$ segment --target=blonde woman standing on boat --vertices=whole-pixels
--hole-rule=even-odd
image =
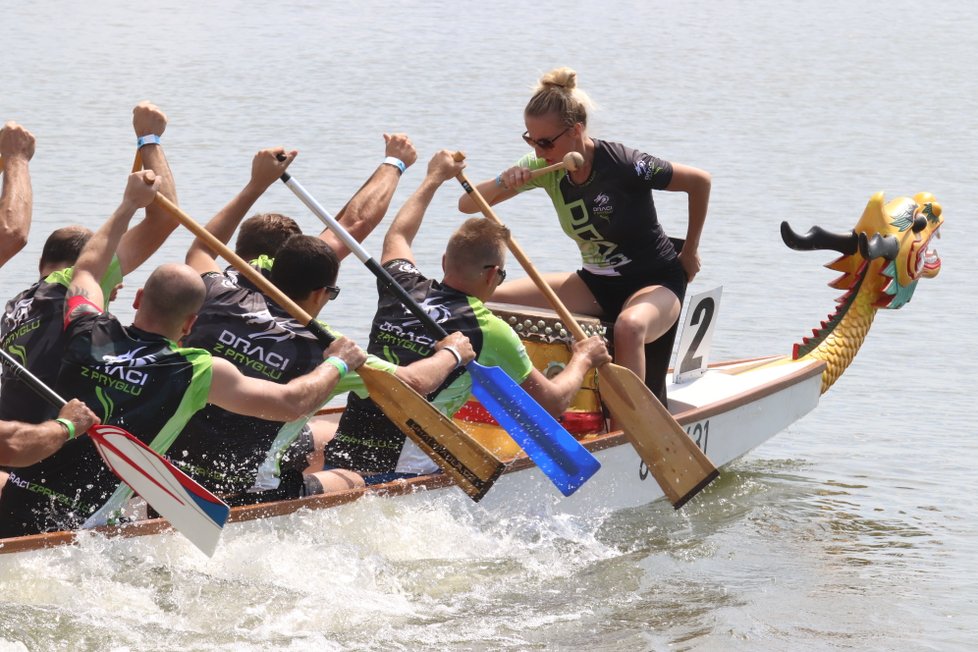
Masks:
[[[552,200],[564,232],[578,244],[584,266],[575,273],[552,273],[544,277],[570,310],[614,322],[615,361],[635,371],[664,402],[666,373],[687,283],[693,279],[700,269],[698,246],[706,217],[712,177],[701,169],[670,162],[614,142],[592,138],[587,130],[589,99],[577,86],[577,73],[566,66],[544,74],[524,111],[526,129],[522,138],[535,150],[493,179],[482,182],[477,188],[491,205],[533,188],[544,188]],[[657,218],[651,190],[679,191],[688,194],[688,224],[686,238],[680,252],[665,234]],[[491,297],[496,301],[543,307],[550,306],[529,277],[502,284]],[[559,162],[571,151],[583,155],[583,165],[573,172],[559,170],[531,179],[531,171]],[[478,207],[466,193],[459,200],[459,209],[466,213],[477,213]]]

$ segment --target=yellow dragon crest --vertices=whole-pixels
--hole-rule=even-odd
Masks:
[[[837,308],[807,337],[794,346],[792,357],[796,360],[812,358],[826,361],[821,391],[825,392],[841,375],[852,361],[863,342],[877,312],[881,308],[898,309],[910,300],[920,279],[936,277],[941,267],[941,260],[931,245],[932,240],[939,237],[943,220],[941,207],[930,193],[919,193],[912,198],[901,197],[885,202],[881,191],[872,197],[856,226],[850,233],[834,234],[816,226],[803,235],[796,234],[785,221],[781,226],[782,238],[790,248],[798,250],[835,250],[843,255],[825,266],[843,274],[828,285],[845,292],[837,301]]]

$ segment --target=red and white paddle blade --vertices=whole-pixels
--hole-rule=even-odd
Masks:
[[[226,504],[127,431],[114,425],[97,425],[88,432],[97,449],[111,470],[175,528],[208,556],[213,555],[230,510]]]

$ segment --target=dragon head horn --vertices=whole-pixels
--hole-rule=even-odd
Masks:
[[[858,250],[859,242],[858,238],[854,231],[847,233],[831,233],[818,226],[813,226],[805,235],[800,235],[794,232],[785,220],[781,224],[781,231],[782,239],[789,248],[800,251],[827,250],[837,251],[845,255],[852,255]]]
[[[870,238],[864,233],[859,233],[858,240],[859,252],[865,259],[870,260],[881,258],[890,261],[894,260],[899,253],[900,243],[894,236],[875,234]]]

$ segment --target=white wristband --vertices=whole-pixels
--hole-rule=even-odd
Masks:
[[[446,350],[451,353],[454,357],[456,361],[454,368],[459,367],[462,363],[462,357],[459,351],[454,347],[450,345],[445,345],[439,350]]]
[[[137,137],[137,150],[141,148],[146,145],[153,144],[159,145],[161,141],[159,136],[154,134],[150,134],[146,135]]]
[[[383,164],[391,165],[397,168],[402,175],[405,171],[407,166],[403,161],[397,158],[392,156],[387,156],[382,163]]]

